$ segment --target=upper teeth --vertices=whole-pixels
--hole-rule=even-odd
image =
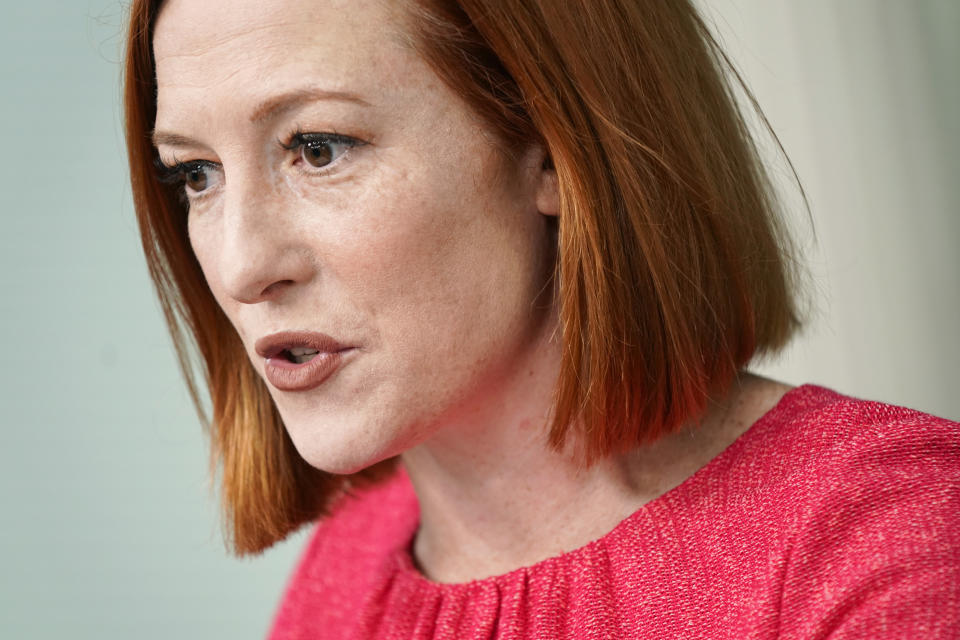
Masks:
[[[296,363],[301,364],[309,361],[315,357],[318,353],[318,350],[305,347],[299,347],[288,349],[290,360]]]

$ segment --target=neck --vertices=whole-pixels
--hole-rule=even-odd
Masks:
[[[643,448],[602,460],[586,470],[579,468],[568,452],[558,453],[546,447],[546,418],[549,414],[559,362],[559,347],[547,341],[533,349],[514,379],[504,379],[496,396],[449,424],[429,440],[401,455],[420,505],[420,526],[413,544],[413,557],[424,576],[439,582],[461,582],[498,575],[574,549],[604,535],[644,504],[678,485],[723,450],[778,400],[787,387],[756,394],[760,379],[745,376],[715,401],[696,428],[684,429]]]

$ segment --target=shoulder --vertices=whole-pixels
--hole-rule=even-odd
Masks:
[[[908,408],[849,397],[816,385],[806,385],[791,390],[778,405],[754,425],[742,446],[750,457],[777,467],[777,472],[788,474],[792,490],[800,490],[809,500],[836,495],[839,480],[849,481],[858,476],[863,480],[881,480],[892,475],[909,475],[926,483],[954,478],[958,469],[956,462],[960,447],[960,424]]]
[[[415,495],[403,468],[398,468],[390,477],[374,485],[345,493],[335,502],[330,514],[318,521],[289,580],[273,621],[270,638],[307,638],[336,637],[337,630],[349,629],[353,622],[350,616],[357,603],[365,599],[371,585],[382,572],[390,570],[389,563],[399,550],[407,545],[417,525],[419,514]]]
[[[960,424],[908,408],[845,396],[821,387],[806,385],[792,391],[788,399],[765,416],[766,423],[757,425],[762,432],[747,443],[751,458],[759,459],[768,470],[765,479],[785,487],[796,507],[792,512],[798,530],[809,532],[824,528],[836,533],[843,524],[862,524],[867,512],[904,513],[905,504],[915,505],[918,500],[943,504],[943,500],[957,500],[960,483]]]
[[[806,441],[792,474],[794,491],[805,497],[799,517],[805,532],[827,531],[840,536],[845,526],[863,527],[874,514],[888,524],[898,524],[898,531],[920,525],[925,521],[936,522],[935,512],[960,497],[960,424],[908,408],[847,397],[815,386],[808,391],[811,402],[807,409],[796,411],[794,428],[798,442]]]
[[[793,492],[802,497],[792,525],[783,589],[783,637],[905,637],[925,628],[928,637],[945,637],[957,631],[960,620],[942,611],[960,609],[960,424],[903,407],[854,399],[815,386],[800,390],[802,397],[792,416],[792,432],[807,445],[792,473]]]

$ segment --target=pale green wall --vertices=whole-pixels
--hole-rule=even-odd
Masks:
[[[952,0],[705,0],[730,52],[745,75],[795,165],[811,200],[818,244],[808,242],[804,256],[815,282],[816,307],[804,337],[777,363],[760,369],[794,383],[813,379],[853,395],[895,402],[960,420],[960,140],[960,38],[960,3]],[[805,226],[800,212],[796,225]]]
[[[0,371],[2,525],[0,529],[0,638],[260,638],[263,634],[303,536],[253,561],[235,561],[225,554],[218,529],[216,505],[207,488],[205,443],[182,387],[138,249],[126,179],[117,98],[120,4],[98,0],[79,2],[39,0],[5,5],[0,23],[0,74],[3,90],[0,116],[0,348],[5,364]],[[784,363],[769,369],[792,382],[819,381],[851,393],[886,399],[960,419],[960,251],[960,220],[957,45],[958,3],[948,1],[815,0],[715,0],[709,5],[723,17],[727,40],[793,159],[810,194],[820,242],[807,250],[819,295],[817,319]]]
[[[0,164],[0,354],[0,405],[3,409],[0,455],[0,555],[0,639],[85,639],[262,638],[300,540],[252,561],[236,561],[225,555],[217,522],[217,508],[207,486],[205,442],[181,384],[138,246],[128,188],[117,97],[119,4],[96,0],[88,3],[45,0],[5,5],[0,23],[0,60],[3,89]]]

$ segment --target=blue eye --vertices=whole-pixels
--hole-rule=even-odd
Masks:
[[[282,145],[285,149],[293,151],[299,149],[301,158],[309,165],[318,169],[323,168],[333,163],[349,149],[361,145],[362,142],[354,138],[338,134],[326,133],[298,133],[292,136],[290,142]]]

